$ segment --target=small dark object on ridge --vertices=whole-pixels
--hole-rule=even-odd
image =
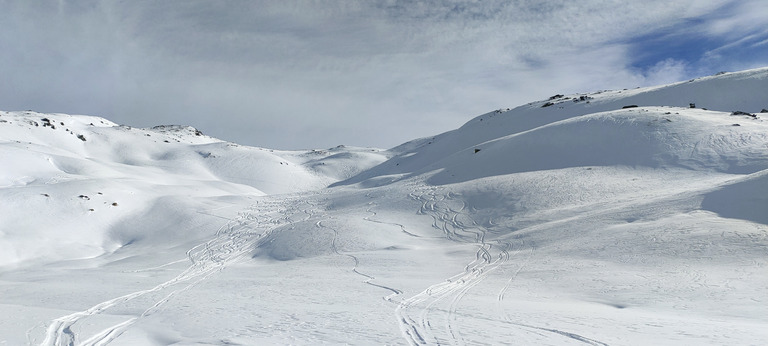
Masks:
[[[480,149],[476,149],[478,148],[474,149],[474,153],[476,153],[482,150]]]
[[[556,95],[549,97],[549,100],[554,100],[560,98],[561,98],[565,95],[560,94],[556,94]]]
[[[762,113],[768,113],[768,109],[763,109],[759,112]]]
[[[689,106],[689,108],[696,108],[696,107],[695,103],[690,103]]]
[[[623,106],[622,109],[632,108],[636,108],[639,106],[637,105],[625,105],[627,106]]]
[[[550,102],[546,102],[543,106],[542,104],[542,108],[548,107],[554,105],[554,103]]]

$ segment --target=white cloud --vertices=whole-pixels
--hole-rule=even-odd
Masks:
[[[672,59],[667,59],[657,63],[657,64],[647,70],[645,77],[645,84],[650,85],[655,85],[673,83],[685,79],[687,75],[687,64],[683,61]]]
[[[718,27],[749,13],[749,7],[731,5],[725,19],[713,13],[731,1],[662,1],[628,2],[616,0],[586,1],[471,1],[467,0],[323,2],[319,1],[129,1],[125,2],[61,1],[57,4],[0,1],[0,20],[13,30],[0,31],[0,51],[0,72],[9,82],[0,87],[0,108],[96,114],[139,127],[172,122],[192,124],[211,134],[246,144],[285,148],[329,146],[339,144],[393,146],[407,140],[455,128],[474,115],[500,107],[510,107],[560,92],[579,92],[644,85],[691,73],[683,61],[661,61],[647,72],[631,67],[628,38],[678,26],[694,18],[715,18],[695,25],[718,35]]]
[[[709,35],[725,36],[737,39],[737,38],[751,33],[758,29],[762,30],[765,25],[755,25],[758,23],[764,23],[768,21],[768,2],[761,0],[742,0],[740,1],[730,1],[728,6],[724,6],[722,12],[714,13],[711,20],[704,22],[702,26]]]

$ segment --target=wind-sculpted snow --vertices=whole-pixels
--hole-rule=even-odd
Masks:
[[[659,87],[565,95],[481,115],[454,131],[409,142],[389,150],[347,147],[292,152],[247,147],[210,138],[191,127],[170,125],[138,130],[95,117],[0,111],[0,317],[0,344],[61,345],[146,345],[231,344],[250,345],[385,344],[660,345],[667,344],[758,345],[767,340],[768,250],[768,127],[763,114],[768,68],[724,74]]]

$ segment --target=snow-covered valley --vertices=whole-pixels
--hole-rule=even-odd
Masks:
[[[409,142],[388,150],[340,146],[326,150],[284,151],[243,146],[208,137],[191,127],[165,126],[143,129],[120,126],[99,117],[0,111],[0,345],[399,344],[645,345],[650,344],[760,345],[768,339],[768,125],[768,68],[705,77],[660,87],[565,95],[480,115],[456,130]]]

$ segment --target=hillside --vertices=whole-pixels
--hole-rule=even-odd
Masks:
[[[564,95],[480,115],[456,130],[409,142],[388,150],[340,147],[325,150],[283,151],[241,146],[211,138],[190,127],[169,126],[135,130],[98,117],[0,111],[0,316],[0,343],[53,345],[284,344],[642,344],[760,344],[768,338],[768,275],[768,132],[767,113],[768,68],[721,74],[658,87]]]
[[[192,127],[164,126],[142,129],[120,126],[102,118],[59,114],[43,114],[28,112],[0,112],[0,153],[4,163],[0,175],[0,191],[5,215],[2,225],[4,238],[0,238],[0,267],[38,258],[65,259],[96,256],[113,251],[127,243],[145,239],[150,247],[161,241],[178,241],[179,237],[208,237],[211,230],[195,224],[202,222],[200,214],[211,207],[212,200],[240,198],[317,190],[333,182],[353,175],[386,159],[386,153],[376,149],[339,147],[326,150],[292,152],[242,146],[206,136]],[[158,222],[160,232],[124,230],[125,225],[150,216],[154,221],[139,228],[155,228]],[[164,229],[179,222],[186,227],[170,234]],[[188,234],[193,229],[200,229],[200,233]]]
[[[757,114],[768,107],[765,97],[766,69],[759,69],[732,73],[725,73],[664,86],[568,95],[554,94],[550,99],[531,103],[512,109],[501,109],[478,116],[456,130],[406,143],[393,149],[398,155],[384,164],[342,183],[355,183],[378,176],[409,177],[445,167],[452,160],[461,165],[462,158],[456,157],[472,153],[486,146],[498,147],[508,143],[515,146],[509,153],[532,160],[549,160],[545,167],[512,167],[512,159],[504,168],[492,167],[510,173],[521,170],[547,169],[551,166],[594,164],[599,166],[604,159],[607,164],[632,164],[628,160],[636,160],[633,152],[620,153],[615,150],[631,149],[627,146],[620,146],[604,157],[592,147],[582,148],[582,144],[589,146],[608,144],[625,135],[632,137],[670,134],[677,135],[676,130],[682,126],[696,132],[702,129],[693,124],[677,124],[677,120],[698,122],[704,126],[720,126],[743,125],[756,117],[729,117],[730,113],[739,111]],[[598,158],[589,163],[557,163],[566,155],[573,157],[574,150],[587,155],[595,154]],[[643,150],[648,146],[668,145],[675,140],[656,138],[637,142],[636,149]],[[670,145],[691,145],[700,139],[686,138],[685,142]],[[657,128],[672,122],[669,132]],[[625,156],[625,162],[614,162],[621,156]],[[644,128],[639,126],[644,120],[649,126]],[[596,119],[601,125],[587,124]],[[610,125],[605,122],[608,118],[614,119]],[[625,108],[637,105],[643,108]],[[699,108],[690,109],[691,103]],[[697,136],[694,132],[686,136]],[[546,151],[539,155],[538,150]],[[698,134],[701,138],[707,134]]]

